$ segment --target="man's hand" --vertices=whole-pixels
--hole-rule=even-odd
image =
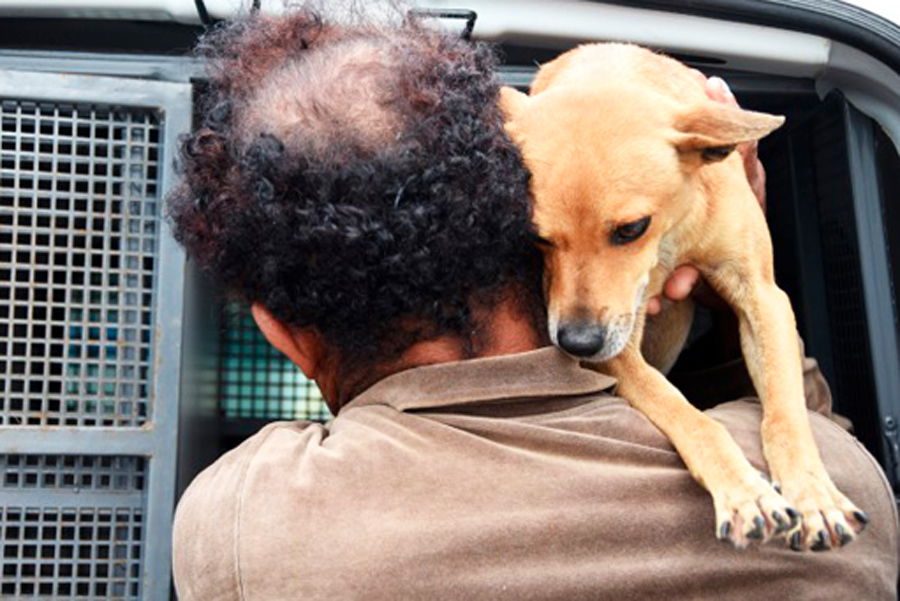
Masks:
[[[754,141],[738,145],[736,149],[742,156],[749,183],[761,206],[764,211],[766,202],[765,189],[766,178],[764,168],[758,157],[758,143]],[[707,95],[710,99],[737,107],[738,103],[725,81],[717,77],[712,77],[705,81]]]
[[[682,265],[677,268],[668,279],[664,287],[663,296],[670,301],[676,302],[684,300],[695,292],[695,288],[705,289],[698,270],[690,265]],[[736,149],[742,156],[749,183],[760,204],[761,208],[765,211],[765,186],[766,178],[764,168],[758,157],[758,145],[755,141],[738,145]],[[706,78],[703,74],[698,71],[694,70],[695,75],[704,82],[708,97],[713,100],[735,106],[739,105],[725,81],[717,77]],[[662,298],[659,296],[649,299],[646,310],[649,315],[657,315],[662,309]],[[708,295],[700,294],[703,303],[702,296]]]

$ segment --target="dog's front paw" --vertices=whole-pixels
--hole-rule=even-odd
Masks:
[[[751,474],[741,480],[738,486],[732,485],[717,491],[711,491],[715,505],[718,540],[732,544],[741,550],[754,542],[764,542],[775,536],[784,536],[796,530],[800,524],[800,514],[768,481],[764,475]]]
[[[800,513],[801,521],[788,535],[787,539],[791,548],[798,551],[808,550],[823,551],[844,546],[854,540],[865,528],[869,520],[868,516],[841,493],[826,474],[807,472],[793,475],[782,483],[784,495],[791,501]]]

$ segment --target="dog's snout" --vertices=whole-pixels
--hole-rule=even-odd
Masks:
[[[606,329],[596,324],[586,323],[568,323],[560,326],[557,333],[557,340],[560,347],[567,352],[577,357],[590,357],[598,354],[604,346],[606,339]]]

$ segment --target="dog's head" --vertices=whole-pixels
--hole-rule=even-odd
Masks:
[[[706,199],[722,192],[722,179],[732,178],[725,188],[743,185],[743,193],[751,194],[740,159],[733,150],[737,143],[760,139],[781,125],[784,119],[717,103],[707,98],[702,83],[681,64],[637,47],[616,45],[584,46],[543,67],[529,97],[508,87],[501,91],[501,106],[507,118],[507,131],[520,148],[531,174],[537,242],[545,253],[549,332],[553,342],[572,355],[598,361],[610,359],[625,349],[648,297],[652,271],[658,264],[670,269],[680,252],[679,244],[696,234],[690,228],[702,228]]]

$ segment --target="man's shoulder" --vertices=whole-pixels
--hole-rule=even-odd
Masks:
[[[255,460],[260,456],[266,461],[271,461],[273,457],[282,456],[287,460],[295,460],[299,458],[298,451],[317,445],[327,436],[327,430],[324,424],[306,421],[276,422],[268,424],[233,449],[225,453],[198,475],[192,482],[180,500],[178,510],[179,515],[187,512],[192,504],[211,495],[219,496],[219,501],[238,496],[246,484],[247,474]]]
[[[294,444],[294,448],[316,444],[323,434],[325,428],[320,424],[305,422],[278,422],[266,426],[234,449],[223,455],[195,478],[179,500],[173,526],[173,555],[174,575],[180,598],[184,600],[199,599],[240,599],[239,565],[236,550],[236,542],[239,535],[241,506],[247,486],[247,478],[254,461],[280,455],[284,448],[285,437]],[[273,455],[270,448],[273,442],[280,443],[275,445]]]

